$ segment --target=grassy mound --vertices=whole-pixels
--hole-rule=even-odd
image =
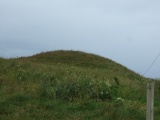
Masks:
[[[6,120],[9,119],[51,119],[105,119],[114,120],[125,119],[140,120],[145,119],[146,93],[146,79],[137,74],[123,66],[103,57],[92,54],[76,51],[53,51],[51,52],[42,53],[32,56],[23,58],[9,59],[4,59],[0,58],[0,119]],[[157,106],[155,113],[159,118],[158,112],[160,112],[160,107]],[[159,89],[157,89],[155,97],[155,99],[158,99],[158,95]],[[157,100],[156,104],[160,106],[160,104]],[[157,81],[157,88],[159,83]]]

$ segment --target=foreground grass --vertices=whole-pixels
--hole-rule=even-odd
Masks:
[[[40,99],[32,98],[28,96],[23,96],[17,95],[4,101],[1,101],[0,107],[1,111],[1,114],[0,119],[14,119],[18,120],[23,119],[29,120],[30,119],[45,119],[43,120],[64,119],[68,120],[73,119],[107,119],[112,120],[127,119],[145,119],[145,114],[144,110],[138,109],[138,106],[131,105],[129,106],[130,103],[125,103],[121,104],[114,102],[95,102],[91,101],[81,102],[69,102],[58,100],[44,99]]]
[[[138,75],[124,67],[111,61],[112,60],[106,60],[97,56],[83,53],[75,52],[69,52],[59,51],[54,53],[47,53],[42,54],[28,58],[12,59],[0,59],[0,119],[7,120],[13,119],[17,120],[26,119],[26,120],[33,119],[51,120],[56,119],[63,119],[68,120],[72,119],[77,120],[87,119],[129,120],[145,120],[146,108],[146,79]],[[159,118],[160,106],[159,97],[159,82],[156,82],[155,101],[155,120]],[[49,57],[53,54],[55,57]],[[90,64],[87,62],[90,61]],[[81,58],[83,55],[83,59]]]

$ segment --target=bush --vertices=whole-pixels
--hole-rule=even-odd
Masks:
[[[41,96],[44,97],[54,98],[64,100],[70,101],[79,100],[90,99],[95,101],[101,99],[101,100],[112,99],[112,97],[116,95],[115,93],[116,93],[117,88],[115,89],[114,85],[111,85],[109,80],[103,80],[91,78],[83,76],[75,77],[67,77],[60,80],[53,74],[44,74],[43,78],[41,81]]]

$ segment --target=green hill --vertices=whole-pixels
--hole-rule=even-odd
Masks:
[[[58,51],[54,51],[41,53],[30,57],[29,58],[32,62],[36,62],[39,63],[48,64],[52,65],[52,64],[56,65],[57,64],[61,64],[71,66],[83,67],[87,68],[98,69],[102,69],[107,70],[106,73],[107,75],[108,73],[108,77],[113,76],[111,77],[116,76],[132,79],[141,79],[143,78],[139,75],[130,70],[123,66],[109,59],[96,55],[83,52],[77,51],[65,51],[62,50]]]
[[[146,109],[146,85],[147,79],[137,74],[125,67],[113,61],[103,57],[96,55],[82,52],[78,51],[65,51],[62,50],[58,51],[54,51],[46,52],[34,55],[29,57],[25,57],[10,59],[6,59],[0,58],[0,119],[6,120],[13,119],[27,119],[25,120],[34,119],[50,120],[57,119],[75,120],[88,119],[99,119],[118,120],[122,119],[129,120],[141,120],[145,119]],[[155,115],[157,114],[156,118],[160,117],[158,113],[160,112],[160,107],[156,107]],[[156,92],[155,99],[158,99],[158,89]],[[160,103],[156,102],[157,105],[160,105]],[[157,81],[157,86],[159,83]]]
[[[107,68],[112,66],[116,64],[117,66],[117,64],[110,60],[97,55],[91,54],[86,53],[78,51],[66,51],[60,50],[62,51],[55,51],[43,53],[38,54],[34,56],[30,57],[31,59],[36,61],[39,62],[46,62],[60,64],[65,64],[77,66],[83,67],[87,67],[102,68]]]

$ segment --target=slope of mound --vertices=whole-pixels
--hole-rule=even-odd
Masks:
[[[121,65],[116,63],[109,59],[96,55],[83,52],[77,51],[66,51],[60,50],[58,51],[54,51],[46,52],[34,55],[34,56],[29,57],[30,60],[37,62],[49,63],[64,64],[72,65],[76,66],[85,67],[102,68],[110,68],[117,67],[117,70],[119,66],[120,67],[126,68],[122,66]]]
[[[35,56],[28,57],[28,59],[34,62],[36,62],[46,64],[64,64],[72,66],[85,67],[94,69],[95,68],[109,70],[105,73],[108,74],[112,74],[113,77],[115,75],[122,76],[129,78],[128,77],[132,79],[133,78],[141,78],[140,75],[139,75],[125,67],[109,59],[93,54],[83,52],[79,51],[70,51],[58,50],[60,51],[56,51],[44,52],[39,54],[33,55]]]
[[[98,119],[121,120],[130,118],[134,120],[140,120],[145,119],[145,115],[146,111],[145,107],[146,101],[146,79],[137,74],[123,66],[111,60],[101,57],[97,55],[76,51],[51,51],[24,58],[6,59],[0,59],[0,114],[1,112],[0,119],[23,119],[24,117],[27,119],[37,119],[56,119],[54,120],[63,119]],[[156,106],[155,110],[156,119],[160,118],[159,117],[159,112],[160,108]],[[155,101],[159,101],[159,91],[155,91]],[[160,103],[156,102],[156,104],[160,104]]]
[[[59,50],[61,51],[56,51],[41,53],[34,56],[30,57],[31,58],[38,62],[38,61],[41,62],[55,63],[60,64],[66,64],[79,66],[88,67],[107,67],[106,65],[112,64],[112,61],[108,59],[106,59],[97,55],[91,54],[86,53],[78,51],[67,51]]]

